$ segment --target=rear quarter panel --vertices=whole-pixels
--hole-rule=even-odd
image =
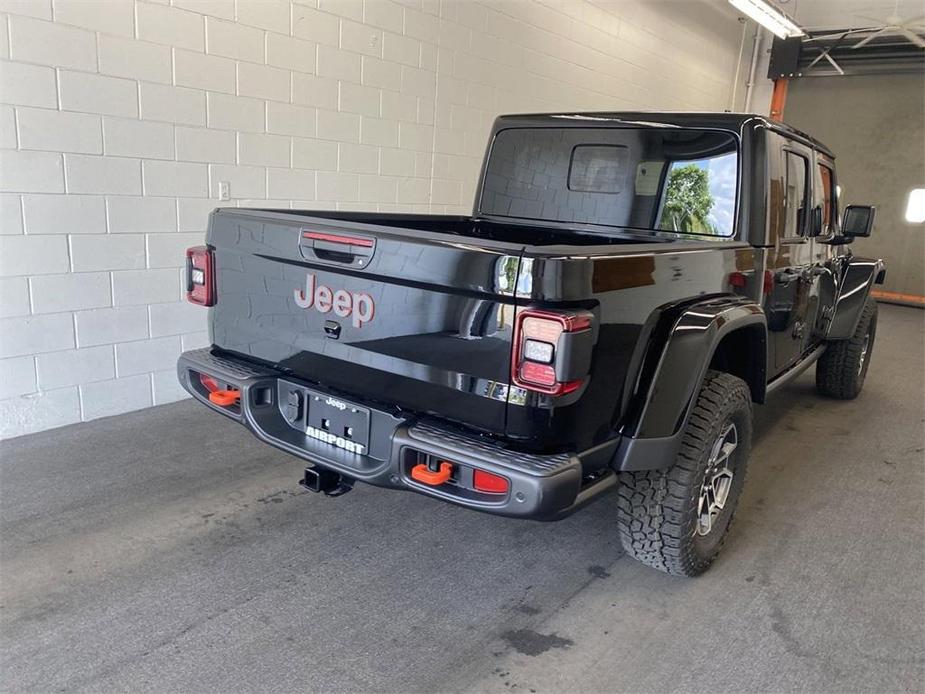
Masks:
[[[681,308],[713,296],[753,296],[760,279],[755,277],[755,252],[748,244],[731,241],[701,242],[683,241],[670,244],[646,244],[615,254],[612,248],[590,248],[580,255],[557,255],[554,249],[527,249],[524,257],[518,297],[524,305],[557,309],[582,308],[593,311],[599,325],[589,380],[583,390],[555,399],[513,387],[509,402],[507,434],[548,445],[558,445],[581,451],[602,442],[620,428],[625,416],[647,396],[639,387],[639,376],[645,356],[664,347],[659,341],[659,328],[676,316]]]

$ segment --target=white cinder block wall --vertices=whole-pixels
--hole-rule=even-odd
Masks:
[[[0,437],[9,437],[183,398],[173,371],[180,350],[206,345],[204,310],[182,302],[181,269],[184,248],[202,242],[209,210],[218,204],[401,211],[469,211],[489,124],[498,113],[566,109],[721,109],[729,107],[742,30],[734,15],[721,0],[584,1],[312,0],[294,2],[271,0],[0,0]],[[231,202],[218,203],[220,181],[230,185]]]

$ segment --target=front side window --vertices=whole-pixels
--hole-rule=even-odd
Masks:
[[[733,234],[738,185],[738,151],[735,137],[728,132],[651,126],[645,127],[581,128],[510,128],[497,133],[491,149],[478,211],[487,215],[632,228],[661,232],[729,237]]]

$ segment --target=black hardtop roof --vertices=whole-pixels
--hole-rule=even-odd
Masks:
[[[728,130],[741,134],[746,126],[758,125],[777,131],[823,152],[834,159],[834,153],[823,143],[809,135],[790,126],[758,114],[723,112],[668,112],[646,111],[620,111],[616,112],[572,112],[499,115],[495,123],[494,131],[514,125],[583,126],[595,125],[602,127],[624,125],[644,125],[671,127],[707,127]]]

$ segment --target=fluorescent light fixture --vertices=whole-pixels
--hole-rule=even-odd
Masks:
[[[782,12],[765,0],[728,0],[734,7],[782,39],[802,36],[806,33],[792,20]]]
[[[913,224],[925,223],[925,188],[917,188],[910,191],[905,214],[906,221]]]

